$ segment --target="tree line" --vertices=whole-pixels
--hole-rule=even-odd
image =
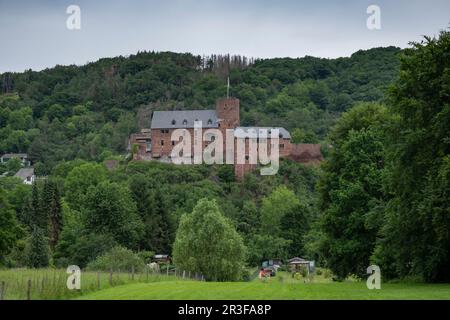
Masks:
[[[319,257],[341,279],[352,274],[362,276],[369,263],[378,263],[385,278],[405,278],[435,282],[450,281],[450,168],[449,164],[450,148],[450,91],[449,80],[450,61],[448,54],[450,47],[450,32],[443,30],[437,38],[426,37],[422,42],[413,44],[412,48],[406,49],[401,58],[400,76],[390,88],[386,106],[375,104],[365,104],[354,107],[342,116],[330,135],[333,148],[323,168],[324,173],[318,185],[321,215],[316,222],[315,244]]]

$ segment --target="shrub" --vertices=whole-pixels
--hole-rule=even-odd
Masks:
[[[306,267],[301,267],[299,271],[303,278],[306,278],[308,274],[308,271]]]
[[[138,254],[133,253],[131,250],[118,246],[116,246],[109,251],[102,255],[98,257],[93,261],[88,264],[87,268],[88,270],[109,271],[111,270],[116,271],[131,271],[134,266],[134,270],[138,272],[143,270],[145,265],[144,261],[140,258]]]
[[[332,276],[332,272],[328,269],[324,269],[323,272],[324,278],[328,279],[329,278]]]
[[[145,264],[150,263],[152,258],[155,254],[153,251],[139,251],[137,254],[142,260]]]

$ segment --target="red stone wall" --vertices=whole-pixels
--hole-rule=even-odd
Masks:
[[[237,164],[237,155],[235,152],[235,175],[238,180],[242,180],[246,172],[252,171],[256,169],[257,165],[249,163],[250,159],[246,160],[244,164]],[[290,139],[279,139],[279,157],[282,158],[288,157],[290,154],[292,149],[292,145]],[[249,139],[246,139],[245,144],[245,156],[249,156],[249,145],[250,143]],[[271,153],[271,139],[267,139],[267,143],[268,155],[272,154]],[[235,150],[237,150],[237,139],[235,139]],[[257,146],[258,160],[259,165],[259,150]]]
[[[147,142],[151,142],[151,136],[148,132],[144,133],[132,134],[130,137],[129,143],[130,149],[129,151],[132,151],[133,147],[133,145],[137,145],[138,147],[137,153],[133,154],[133,160],[150,160],[151,158],[151,153],[147,151]]]
[[[240,104],[239,99],[235,98],[223,98],[216,101],[216,109],[217,115],[219,119],[224,119],[220,123],[219,129],[223,130],[228,129],[234,129],[240,125]]]
[[[157,158],[170,155],[172,148],[171,135],[173,131],[173,129],[153,129],[151,130],[152,142],[152,157]],[[163,141],[163,144],[161,144],[161,141]],[[161,131],[164,130],[164,133]]]
[[[163,133],[160,131],[164,129],[152,129],[152,155],[154,158],[165,157],[170,157],[173,147],[179,142],[175,141],[173,145],[171,139],[172,134],[175,129],[168,129]],[[191,154],[194,154],[194,128],[187,128],[191,138]],[[210,142],[202,140],[203,148]],[[204,133],[208,128],[203,128],[201,133],[203,140]],[[162,146],[161,141],[165,141]],[[224,159],[225,162],[225,156]]]

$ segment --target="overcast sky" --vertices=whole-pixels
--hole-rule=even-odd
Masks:
[[[132,0],[86,1],[82,0],[58,1],[30,1],[16,0],[12,1],[0,0],[0,72],[10,71],[39,70],[59,64],[83,64],[104,57],[133,54],[140,50],[187,52],[198,54],[225,53],[240,54],[252,57],[301,57],[308,55],[331,58],[349,55],[357,50],[390,45],[406,47],[409,41],[419,41],[422,35],[436,35],[440,30],[448,27],[450,22],[450,0],[316,0],[312,1],[294,0],[230,0],[226,1],[210,0]],[[71,3],[81,7],[81,30],[69,30],[66,26],[67,15],[66,10]],[[365,13],[370,4],[378,5],[381,10],[381,30],[369,30],[365,24],[369,14]]]

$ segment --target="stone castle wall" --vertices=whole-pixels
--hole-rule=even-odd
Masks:
[[[133,160],[144,160],[157,159],[170,161],[170,157],[173,147],[179,142],[172,142],[171,137],[174,129],[151,129],[151,134],[147,132],[139,134],[134,134],[130,136],[130,145],[137,144],[139,148]],[[279,139],[279,152],[280,158],[289,158],[297,162],[319,164],[323,159],[320,149],[320,145],[308,144],[292,144],[290,139],[284,138]],[[219,123],[218,129],[222,133],[223,141],[224,163],[226,160],[226,149],[225,145],[226,141],[226,129],[234,129],[240,125],[240,106],[239,99],[233,98],[223,98],[216,101],[216,111]],[[237,142],[235,138],[234,143],[235,174],[237,179],[241,180],[247,172],[254,170],[258,166],[254,164],[250,164],[249,153],[249,138],[245,142],[245,163],[241,164],[237,164],[237,156],[236,152]],[[191,153],[193,156],[194,148],[194,128],[187,128],[191,139]],[[270,155],[270,139],[268,139],[268,151]],[[209,142],[203,140],[203,149]],[[151,153],[148,149],[148,145],[151,141]],[[202,128],[202,134],[208,129]]]

